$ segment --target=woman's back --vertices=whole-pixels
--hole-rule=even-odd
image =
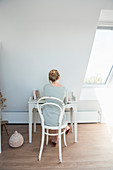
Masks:
[[[66,96],[66,88],[63,86],[59,87],[55,86],[57,87],[50,85],[52,84],[48,84],[44,86],[44,95],[47,96],[52,97],[56,97],[62,100],[64,100],[64,99]]]
[[[55,125],[53,126],[57,125],[56,126],[58,125],[59,113],[59,109],[54,106],[46,106],[43,111],[43,114],[46,126],[47,125],[51,125],[49,126]],[[63,86],[58,86],[60,87],[56,86],[57,87],[50,85],[52,84],[48,84],[44,86],[44,96],[53,97],[60,98],[58,99],[64,100],[64,99],[66,96],[66,88]],[[65,120],[65,116],[64,115],[63,121]],[[60,105],[58,102],[54,102],[56,103]]]

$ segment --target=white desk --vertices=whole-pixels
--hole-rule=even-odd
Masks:
[[[32,97],[30,97],[28,102],[29,108],[29,143],[32,143],[32,129],[33,115],[33,108],[37,108],[37,100],[33,100]],[[74,123],[74,130],[75,140],[73,141],[77,142],[77,102],[75,101],[71,101],[71,103],[70,104],[66,104],[65,107],[66,108],[70,109],[71,107],[72,109],[72,115],[71,124]],[[34,132],[36,132],[36,122],[34,122]]]

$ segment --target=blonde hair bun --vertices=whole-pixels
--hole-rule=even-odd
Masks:
[[[49,74],[49,81],[52,81],[53,82],[59,79],[60,74],[59,73],[57,70],[54,69],[50,71]]]

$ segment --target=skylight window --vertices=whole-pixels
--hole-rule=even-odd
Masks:
[[[106,27],[98,27],[98,29],[96,31],[95,37],[93,45],[89,62],[85,78],[84,83],[86,85],[103,85],[107,85],[108,82],[113,74],[113,27],[110,28]]]

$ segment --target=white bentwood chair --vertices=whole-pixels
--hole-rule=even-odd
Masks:
[[[39,155],[39,162],[41,159],[44,143],[45,136],[46,134],[46,145],[48,145],[48,137],[51,136],[58,136],[59,152],[59,162],[62,163],[62,158],[61,143],[61,136],[63,133],[64,137],[64,142],[65,146],[67,146],[65,136],[66,129],[67,123],[63,124],[62,123],[63,116],[64,114],[65,106],[62,100],[59,99],[55,97],[43,97],[39,99],[37,103],[37,108],[41,119],[42,133],[41,145]],[[49,126],[44,123],[44,117],[42,112],[43,108],[43,107],[48,106],[46,105],[53,106],[59,109],[59,119],[58,126]],[[58,130],[58,133],[49,133],[49,130]],[[58,104],[59,103],[63,106],[61,107],[60,105],[55,103],[55,100]],[[49,100],[49,101],[46,100],[50,99]]]

